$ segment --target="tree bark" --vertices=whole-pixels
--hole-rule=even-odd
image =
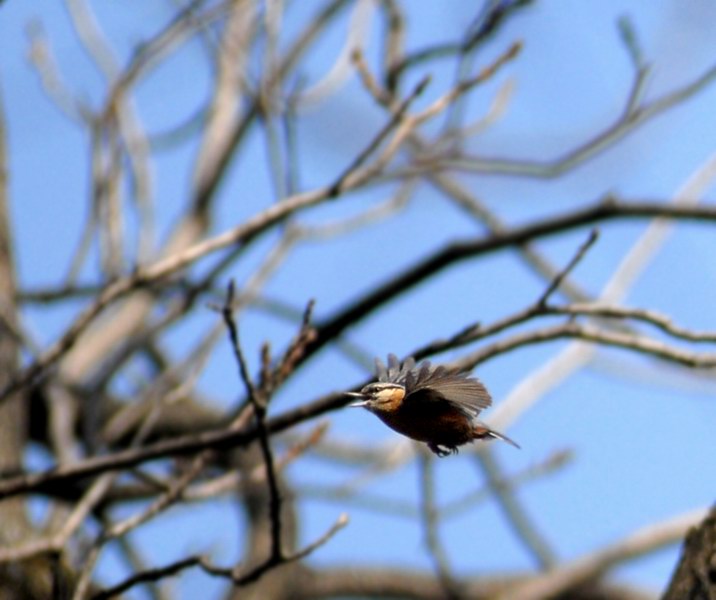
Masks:
[[[716,600],[716,505],[704,521],[696,528],[692,529],[686,537],[680,561],[675,571],[670,584],[661,600]]]

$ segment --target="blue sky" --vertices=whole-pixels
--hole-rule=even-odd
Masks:
[[[524,449],[494,448],[507,473],[520,471],[565,448],[575,453],[572,462],[557,473],[523,486],[518,495],[561,559],[574,558],[651,523],[712,503],[716,453],[714,384],[707,378],[616,350],[599,350],[589,364],[554,388],[508,430]],[[611,124],[622,110],[633,74],[616,22],[628,14],[652,69],[644,95],[647,102],[687,83],[716,63],[713,41],[716,6],[707,0],[618,2],[568,3],[546,0],[524,10],[476,56],[476,66],[486,65],[518,38],[525,44],[520,56],[472,96],[467,108],[475,119],[484,114],[500,87],[512,81],[513,89],[505,115],[466,145],[472,155],[544,161],[557,158]],[[74,38],[61,3],[38,4],[7,0],[0,9],[0,82],[9,131],[12,213],[21,285],[32,288],[60,282],[64,276],[88,208],[87,136],[47,101],[27,60],[27,25],[40,22],[50,42],[60,71],[73,92],[96,109],[103,99],[103,81]],[[556,179],[459,174],[460,180],[508,223],[517,224],[588,204],[611,192],[629,200],[668,200],[711,155],[716,137],[716,83],[697,96],[652,121],[591,160]],[[299,307],[316,297],[318,317],[328,315],[345,301],[451,240],[480,234],[476,224],[423,183],[399,221],[388,221],[323,244],[305,244],[268,285],[267,293]],[[347,335],[370,355],[405,354],[474,320],[488,323],[520,309],[540,295],[545,285],[509,251],[456,266],[390,304]],[[712,307],[716,281],[713,234],[707,225],[679,223],[630,290],[623,303],[670,313],[678,324],[699,329],[716,330]],[[310,559],[314,564],[364,564],[430,566],[415,520],[372,513],[342,501],[307,500],[301,503],[304,541],[315,539],[344,511],[352,523]],[[306,189],[332,180],[386,119],[351,77],[335,95],[308,111],[299,131],[301,182]],[[242,523],[231,503],[224,500],[207,509],[181,507],[140,534],[152,540],[149,562],[161,564],[190,551],[212,549],[217,562],[228,564],[240,557],[236,532]],[[492,501],[449,521],[441,533],[452,563],[459,574],[534,567]],[[151,134],[168,131],[201,106],[211,84],[199,45],[191,43],[138,87],[137,108]],[[217,234],[274,201],[262,137],[254,132],[247,150],[222,187]],[[333,390],[353,387],[367,372],[335,351],[324,351],[278,394],[272,409],[278,412]],[[149,1],[130,8],[106,1],[92,4],[123,65],[134,44],[152,34],[171,14],[170,3]],[[189,196],[195,140],[179,148],[157,153],[154,198],[161,239],[169,230]],[[646,226],[642,221],[603,226],[601,237],[573,276],[588,291],[597,295]],[[408,48],[452,39],[473,18],[474,1],[412,4]],[[514,352],[482,365],[478,371],[498,405],[522,380],[568,345],[556,342]],[[398,437],[365,411],[344,411],[328,416],[332,438],[389,445]],[[447,502],[481,486],[481,476],[468,453],[436,462],[440,502]],[[220,344],[206,367],[199,386],[213,399],[228,406],[239,388],[228,347]],[[294,326],[257,312],[246,314],[244,342],[253,360],[265,338],[279,349],[293,334]],[[324,459],[307,457],[288,470],[297,487],[349,481],[356,473]],[[675,549],[618,569],[619,579],[662,589],[677,556]],[[410,504],[418,502],[418,473],[413,463],[370,482],[369,492]],[[390,187],[353,194],[349,199],[304,215],[301,222],[318,224],[359,212],[387,197]],[[48,344],[61,332],[78,306],[27,310],[27,326],[41,344]],[[539,242],[538,249],[558,265],[565,265],[588,234],[582,229]],[[166,337],[180,358],[216,317],[208,310]],[[317,81],[334,60],[341,30],[321,43],[301,75]],[[415,76],[433,75],[425,102],[443,93],[454,75],[452,64],[436,61]],[[267,235],[231,274],[240,281],[252,271],[276,239]],[[181,578],[181,598],[215,584],[192,571]],[[322,3],[309,1],[293,8],[286,35]],[[109,553],[101,571],[112,581],[122,568]],[[375,30],[366,43],[366,55],[373,60],[381,48]],[[91,282],[97,266],[90,261],[82,276]]]

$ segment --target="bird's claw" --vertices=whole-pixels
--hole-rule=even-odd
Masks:
[[[440,458],[448,456],[454,454],[458,454],[458,448],[454,446],[452,447],[444,446],[439,444],[431,443],[427,443],[429,449]]]

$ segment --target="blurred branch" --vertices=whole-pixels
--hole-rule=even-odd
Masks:
[[[660,218],[711,221],[716,221],[716,208],[708,206],[676,206],[662,203],[636,202],[624,203],[612,197],[584,208],[497,233],[488,237],[452,242],[389,279],[335,314],[318,323],[316,341],[309,349],[310,355],[381,307],[446,268],[464,260],[520,245],[536,239],[540,239],[579,227],[617,219]]]
[[[476,453],[478,463],[493,494],[507,521],[516,535],[531,553],[543,571],[548,571],[554,568],[559,562],[546,537],[541,534],[526,510],[517,499],[510,479],[503,474],[498,462],[490,448],[486,446]]]
[[[184,471],[177,476],[163,494],[143,510],[109,526],[98,536],[83,563],[73,595],[73,600],[83,600],[88,597],[91,589],[91,577],[102,550],[109,541],[122,536],[165,511],[170,506],[179,500],[184,490],[205,466],[210,453],[204,452],[194,458]]]
[[[20,327],[22,313],[16,301],[16,258],[17,252],[14,242],[14,231],[12,218],[11,187],[10,176],[12,164],[8,134],[11,128],[8,122],[3,91],[0,87],[0,386],[6,385],[20,365],[23,336]],[[22,467],[27,447],[29,423],[28,397],[23,390],[10,396],[4,404],[0,405],[0,474],[18,472]],[[24,543],[33,533],[32,521],[23,500],[18,498],[7,502],[0,503],[0,522],[6,524],[0,528],[0,552]],[[3,581],[8,581],[8,573],[14,570],[23,577],[31,576],[31,570],[22,565],[14,565],[0,570],[0,589]]]
[[[593,138],[564,153],[560,157],[546,162],[477,157],[465,155],[456,158],[446,157],[440,162],[440,169],[492,175],[544,178],[553,178],[572,170],[577,166],[615,143],[646,122],[683,103],[708,86],[716,79],[716,65],[713,65],[700,76],[685,85],[650,102],[635,106],[635,101],[640,95],[634,91],[630,92],[625,103],[625,110],[614,122]],[[410,174],[410,169],[400,175]]]
[[[209,254],[224,248],[247,243],[296,212],[318,204],[366,183],[385,161],[389,160],[412,129],[444,106],[439,102],[414,118],[406,118],[398,128],[391,143],[375,160],[373,164],[361,169],[364,159],[355,161],[334,183],[311,192],[299,193],[276,204],[248,219],[234,229],[179,251],[142,268],[137,268],[132,275],[118,279],[104,288],[91,305],[82,311],[61,337],[37,360],[25,368],[13,384],[0,390],[0,401],[12,391],[36,379],[48,367],[56,362],[75,345],[80,336],[106,307],[130,292],[154,283],[187,267]],[[384,129],[379,132],[366,148],[365,157],[376,147],[378,142],[384,138],[386,133],[400,124],[402,116],[398,115],[390,120]]]
[[[446,600],[456,600],[462,597],[461,591],[458,586],[450,565],[447,554],[440,540],[439,533],[439,519],[435,499],[435,483],[433,475],[434,462],[432,456],[423,451],[419,454],[420,484],[420,513],[424,534],[424,541],[433,564],[436,574],[442,585]]]
[[[533,578],[524,583],[510,588],[497,597],[501,600],[540,600],[557,596],[601,576],[614,566],[644,555],[658,549],[675,543],[682,539],[689,529],[701,521],[704,516],[704,510],[697,510],[645,527],[618,541],[558,567],[553,570]]]
[[[571,338],[595,343],[599,345],[613,346],[628,349],[694,368],[710,369],[716,366],[716,353],[699,353],[681,349],[637,334],[607,331],[594,326],[569,321],[563,323],[513,335],[495,342],[472,353],[459,361],[462,368],[469,369],[496,356],[524,346],[558,339]]]
[[[238,576],[233,569],[225,569],[212,564],[205,556],[194,555],[183,558],[166,566],[147,570],[136,574],[122,582],[93,595],[91,600],[105,600],[116,596],[138,585],[150,582],[154,582],[176,574],[188,568],[197,566],[210,575],[229,580],[235,585],[242,586],[252,582],[257,579],[273,566],[262,565],[258,568],[243,576]],[[346,525],[348,520],[346,515],[342,515],[330,529],[313,543],[307,546],[300,551],[283,558],[282,563],[294,562],[304,558],[331,539],[335,533]]]
[[[385,84],[387,89],[393,91],[408,71],[427,62],[452,56],[460,57],[474,50],[481,44],[488,39],[514,14],[520,9],[530,4],[532,0],[510,0],[497,2],[485,2],[470,27],[463,42],[439,44],[420,49],[390,61],[390,67],[385,76]],[[395,9],[392,14],[393,22],[397,21]]]
[[[362,485],[363,481],[359,479],[357,484],[352,480],[332,486],[309,484],[295,486],[297,496],[339,504],[343,506],[349,505],[353,507],[391,516],[414,520],[420,517],[420,509],[412,502],[382,496],[372,493]],[[554,452],[540,461],[516,472],[504,476],[495,482],[498,487],[503,485],[518,488],[553,474],[573,461],[573,453],[567,449]],[[443,522],[462,516],[480,504],[489,500],[494,493],[489,486],[481,486],[440,506],[434,506],[436,518]],[[383,473],[386,477],[396,469]],[[405,464],[401,462],[396,468]],[[400,444],[391,444],[395,447]]]
[[[319,538],[299,551],[283,555],[277,562],[271,561],[267,561],[261,564],[257,567],[244,574],[238,573],[236,569],[225,569],[204,564],[203,568],[210,574],[228,578],[237,586],[243,586],[256,581],[268,571],[282,564],[294,562],[301,560],[329,541],[337,532],[348,524],[348,516],[345,514],[341,514],[335,523]]]
[[[29,42],[28,52],[30,61],[37,73],[43,91],[50,101],[69,119],[80,123],[85,122],[89,112],[87,108],[70,90],[60,74],[44,29],[39,21],[32,21],[27,28],[27,35]]]
[[[229,429],[183,436],[159,442],[139,448],[116,452],[110,455],[90,458],[72,465],[60,466],[48,471],[22,475],[0,481],[0,498],[31,491],[41,493],[59,485],[103,472],[137,465],[143,462],[173,455],[192,453],[207,448],[219,449],[234,446],[242,446],[258,438],[256,429],[246,431]],[[716,353],[699,353],[671,346],[635,333],[610,331],[570,320],[566,322],[515,334],[492,343],[464,357],[455,366],[468,371],[478,364],[499,355],[527,345],[568,338],[589,341],[597,344],[625,348],[673,362],[696,368],[712,368],[716,366]],[[340,394],[333,394],[284,413],[267,421],[268,432],[275,433],[345,405],[347,399]],[[499,324],[499,330],[521,321],[532,315],[529,309]],[[315,341],[309,341],[304,352],[296,360],[296,364],[300,364]],[[320,326],[316,331],[320,337],[321,331]]]
[[[353,565],[312,571],[300,578],[300,585],[295,587],[293,598],[297,600],[310,600],[349,597],[368,597],[401,598],[413,600],[433,600],[443,597],[442,586],[436,578],[421,571],[407,568],[363,567]],[[514,587],[518,583],[527,579],[527,575],[520,572],[493,577],[487,576],[464,578],[459,582],[465,592],[465,596],[473,600],[494,600],[500,592]],[[555,600],[648,600],[652,597],[626,587],[600,583],[583,587]]]
[[[104,77],[109,80],[117,76],[119,69],[118,62],[108,41],[86,3],[82,0],[65,0],[64,5],[69,15],[78,38],[87,54]]]
[[[520,382],[510,393],[493,414],[493,419],[504,425],[506,420],[513,421],[548,390],[552,389],[571,373],[583,366],[592,358],[594,352],[592,347],[581,344],[571,344],[541,367]],[[652,261],[664,243],[673,226],[672,222],[662,219],[655,219],[631,247],[599,294],[600,299],[608,302],[615,303],[625,296],[648,264]],[[668,205],[676,209],[696,207],[716,177],[716,155],[712,155],[699,166],[676,192]]]
[[[224,149],[209,168],[204,169],[204,175],[198,179],[195,194],[195,204],[198,209],[205,210],[213,197],[227,170],[235,153],[252,125],[262,112],[262,94],[258,94],[245,108],[241,119],[235,122],[226,136]],[[333,0],[328,2],[311,18],[307,27],[301,31],[296,40],[284,51],[283,58],[270,79],[263,82],[264,89],[277,89],[280,82],[285,80],[293,70],[318,36],[324,30],[349,2],[345,0]]]
[[[670,335],[691,342],[716,343],[716,331],[700,331],[683,327],[675,324],[670,316],[658,312],[641,308],[633,308],[606,304],[598,301],[593,303],[585,304],[577,303],[565,305],[549,305],[544,307],[544,315],[561,315],[584,316],[614,319],[631,319],[652,325]]]
[[[334,62],[323,77],[299,94],[295,102],[296,106],[299,110],[309,109],[339,92],[341,86],[347,80],[351,73],[351,56],[356,49],[361,48],[365,45],[370,32],[369,25],[376,2],[361,0],[355,2],[348,26],[346,37],[341,49],[336,53]]]

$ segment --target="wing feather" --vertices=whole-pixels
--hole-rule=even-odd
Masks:
[[[432,366],[429,361],[423,361],[417,368],[414,358],[409,357],[401,364],[398,358],[393,354],[389,354],[387,369],[380,359],[376,359],[378,381],[395,383],[404,386],[406,390],[406,401],[410,399],[410,395],[422,390],[429,389],[434,393],[421,395],[420,397],[432,401],[448,401],[471,417],[475,417],[484,409],[490,406],[492,402],[491,396],[480,380],[464,372],[458,372],[449,369],[444,366]]]
[[[425,389],[429,389],[434,393],[423,397],[434,398],[438,400],[444,399],[462,410],[472,417],[476,417],[482,410],[490,406],[492,402],[491,396],[481,381],[475,377],[471,377],[468,373],[454,371],[442,366],[433,367],[426,361],[421,364],[418,375],[411,386],[406,384],[406,401],[409,400],[410,395]]]
[[[388,359],[387,368],[379,358],[376,358],[376,370],[378,381],[383,382],[398,383],[396,384],[405,385],[406,378],[412,374],[412,371],[415,367],[415,360],[411,357],[407,358],[402,364],[395,354],[389,354]]]
[[[380,358],[376,357],[375,359],[376,375],[379,382],[388,382],[388,372],[386,366]]]

